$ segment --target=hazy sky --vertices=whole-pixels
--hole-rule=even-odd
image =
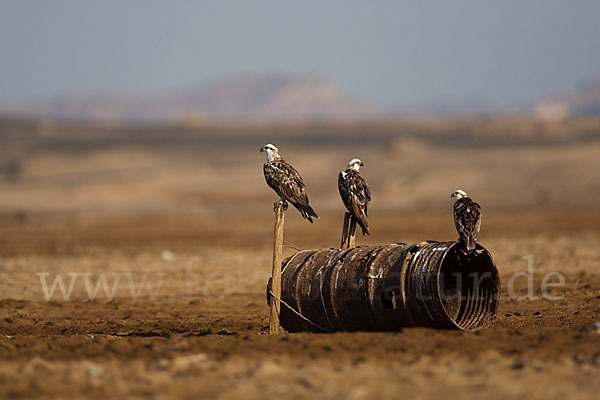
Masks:
[[[0,100],[30,100],[68,93],[109,92],[114,91],[143,93],[182,88],[245,72],[275,71],[294,74],[315,73],[322,75],[346,91],[381,107],[396,108],[415,102],[482,98],[500,106],[506,107],[572,88],[583,80],[600,76],[600,0],[544,0],[334,1],[239,0],[235,1],[47,0],[0,0]]]

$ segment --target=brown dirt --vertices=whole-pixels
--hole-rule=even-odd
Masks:
[[[307,395],[365,397],[407,394],[419,397],[437,397],[452,393],[466,398],[483,396],[495,398],[510,396],[529,398],[556,397],[561,393],[593,398],[600,388],[600,336],[588,333],[591,323],[600,319],[600,286],[597,267],[600,253],[596,245],[600,235],[590,231],[579,237],[549,234],[530,238],[519,236],[517,246],[505,235],[492,236],[484,243],[496,257],[505,285],[498,319],[493,327],[472,333],[411,328],[391,333],[284,334],[278,337],[267,336],[268,312],[264,297],[264,285],[269,269],[269,249],[261,237],[256,246],[236,246],[235,252],[216,246],[195,246],[191,243],[202,236],[187,238],[190,228],[183,225],[179,236],[169,221],[146,221],[144,243],[140,243],[137,230],[128,231],[129,223],[112,222],[80,227],[76,223],[44,235],[38,232],[35,242],[3,261],[0,310],[0,394],[5,397],[37,396],[84,397],[126,396],[185,397],[261,397],[268,394],[296,397]],[[159,281],[153,273],[166,273],[158,297],[153,301],[145,290],[134,302],[125,281],[118,288],[114,300],[108,301],[102,290],[95,300],[87,300],[84,282],[76,283],[71,301],[64,301],[57,292],[50,302],[44,299],[39,278],[34,273],[41,271],[55,273],[85,272],[102,273],[132,271],[151,274],[152,283]],[[526,270],[526,261],[520,257],[531,253],[536,257],[535,300],[512,300],[505,289],[511,273]],[[539,289],[542,276],[559,265],[567,284],[550,292],[554,296],[564,295],[563,301],[544,300]],[[526,294],[526,279],[518,279],[515,293]],[[18,237],[27,236],[27,228],[5,228]],[[186,285],[187,265],[192,265],[191,291]],[[166,260],[160,256],[164,249],[172,249],[173,259]],[[117,246],[111,237],[117,231],[122,244]],[[155,233],[169,231],[165,238]],[[410,235],[399,230],[399,236]],[[596,224],[600,215],[593,215]]]
[[[600,320],[600,210],[592,206],[598,204],[597,143],[536,147],[473,149],[440,148],[402,139],[400,148],[379,155],[386,166],[406,165],[406,173],[377,166],[378,146],[365,148],[373,169],[365,168],[365,176],[372,179],[375,193],[370,222],[374,235],[357,241],[366,244],[452,239],[455,235],[449,211],[453,177],[478,191],[485,211],[481,242],[490,250],[499,268],[503,285],[498,319],[493,326],[476,332],[440,331],[410,327],[399,332],[313,333],[267,335],[268,311],[265,300],[265,284],[270,271],[273,197],[261,181],[257,145],[226,156],[217,144],[214,157],[206,153],[194,164],[189,154],[181,159],[168,150],[115,146],[85,154],[45,150],[24,158],[21,182],[1,182],[0,209],[0,398],[71,398],[215,398],[314,397],[339,398],[412,397],[417,398],[596,398],[600,390],[600,334],[590,334],[591,323]],[[301,248],[329,247],[338,244],[342,214],[331,179],[322,177],[312,163],[325,153],[334,158],[320,165],[334,172],[348,151],[335,146],[304,150],[292,147],[296,166],[303,171],[322,217],[313,226],[301,220],[294,210],[287,211],[285,242]],[[70,300],[64,300],[59,289],[46,301],[38,274],[48,273],[48,284],[61,273],[68,289],[69,273],[89,273],[92,286],[103,273],[111,286],[117,274],[128,273],[137,289],[145,273],[154,290],[162,283],[155,298],[144,288],[135,302],[124,274],[111,301],[102,289],[90,301],[82,276],[76,278]],[[534,255],[534,299],[514,300],[507,291],[511,275],[527,270],[527,255]],[[550,288],[549,295],[565,297],[553,301],[545,299],[539,289],[544,276],[555,270],[565,277],[565,286]],[[527,291],[526,278],[518,278],[514,292],[522,297]],[[473,162],[473,171],[454,161],[466,155]],[[494,183],[486,182],[478,171],[496,171]],[[547,165],[559,165],[550,177],[542,173]],[[571,199],[566,190],[587,198]],[[421,159],[431,160],[431,170]],[[107,174],[111,168],[122,172]]]

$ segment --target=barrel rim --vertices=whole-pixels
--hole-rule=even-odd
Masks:
[[[496,284],[493,290],[493,300],[494,306],[492,312],[484,314],[485,318],[480,321],[473,321],[465,326],[459,324],[456,318],[451,317],[443,302],[440,302],[445,315],[450,323],[457,329],[465,331],[475,331],[487,327],[496,319],[497,315],[496,310],[500,299],[501,287],[501,283],[498,270],[494,260],[490,252],[484,246],[479,243],[476,243],[476,250],[481,250],[489,261],[491,266],[492,279]],[[453,242],[439,242],[440,244],[451,243],[444,252],[442,259],[440,261],[438,275],[436,279],[438,280],[437,290],[437,294],[440,299],[442,295],[441,291],[442,285],[439,284],[440,275],[446,259],[451,252],[456,251],[460,248],[461,242],[458,240]],[[472,325],[476,322],[475,326]]]

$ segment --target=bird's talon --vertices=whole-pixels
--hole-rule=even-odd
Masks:
[[[288,203],[280,200],[280,201],[275,202],[273,207],[273,211],[276,211],[277,207],[281,205],[282,206],[283,206],[284,211],[287,210],[288,206]]]

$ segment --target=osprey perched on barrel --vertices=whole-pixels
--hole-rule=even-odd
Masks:
[[[452,193],[451,197],[456,199],[454,205],[454,222],[461,241],[465,244],[467,252],[472,252],[475,248],[481,224],[481,208],[478,203],[475,202],[468,197],[467,193],[459,189]]]
[[[365,165],[358,159],[352,159],[347,165],[345,171],[340,172],[338,176],[338,187],[340,195],[345,206],[360,226],[364,235],[370,235],[367,218],[367,206],[371,199],[371,195],[370,190],[366,182],[359,173],[359,168]]]
[[[308,198],[302,178],[299,174],[292,166],[282,159],[278,152],[278,148],[271,144],[267,144],[260,149],[261,152],[266,152],[267,161],[264,165],[263,169],[265,178],[267,183],[280,197],[280,202],[276,203],[283,204],[285,210],[287,207],[287,202],[290,202],[308,221],[313,222],[312,217],[319,217],[309,204]]]

